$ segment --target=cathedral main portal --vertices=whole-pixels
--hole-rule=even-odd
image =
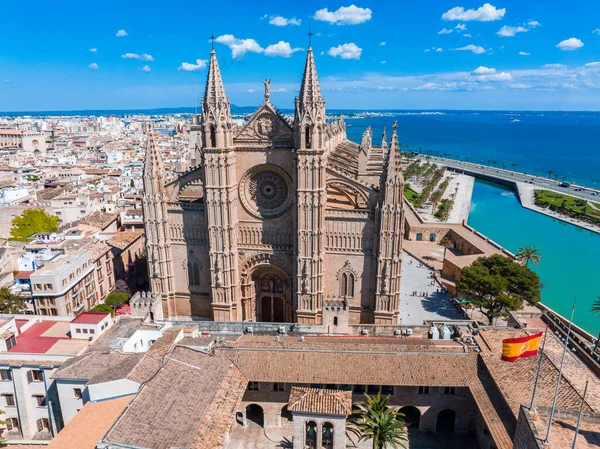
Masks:
[[[272,322],[291,322],[293,319],[293,308],[290,284],[289,280],[285,274],[278,269],[272,267],[264,266],[257,269],[252,275],[252,285],[249,286],[251,295],[248,307],[243,308],[255,316],[249,316],[245,318],[249,321]]]

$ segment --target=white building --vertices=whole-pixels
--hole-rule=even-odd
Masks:
[[[73,319],[70,324],[71,333],[71,337],[77,339],[85,339],[92,341],[102,334],[102,332],[113,324],[113,321],[110,313],[102,312],[83,312]]]

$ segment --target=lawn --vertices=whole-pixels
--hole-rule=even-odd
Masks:
[[[412,204],[417,207],[420,206],[420,197],[418,193],[411,188],[409,184],[405,184],[404,187],[404,195],[407,200]]]
[[[592,202],[593,206],[585,200],[561,193],[541,189],[535,191],[535,204],[541,207],[547,207],[553,210],[573,217],[595,222],[600,222],[600,204]]]

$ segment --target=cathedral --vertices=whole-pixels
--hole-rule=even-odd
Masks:
[[[345,120],[327,121],[325,103],[319,84],[313,51],[309,46],[299,93],[295,100],[293,120],[282,115],[270,101],[270,80],[265,80],[264,102],[242,127],[234,123],[214,48],[211,53],[201,114],[195,118],[193,128],[198,130],[197,159],[200,164],[166,184],[163,163],[150,125],[147,130],[147,143],[143,176],[144,190],[143,202],[147,252],[151,290],[162,295],[165,318],[171,320],[208,320],[238,322],[276,322],[322,324],[324,308],[337,305],[345,308],[349,323],[395,324],[398,320],[402,255],[403,213],[403,176],[400,165],[400,154],[395,123],[389,144],[384,131],[381,146],[373,146],[371,129],[366,130],[359,145],[347,139]]]

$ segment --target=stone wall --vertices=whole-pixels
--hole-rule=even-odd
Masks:
[[[531,417],[529,410],[523,406],[521,406],[514,438],[514,449],[542,449],[543,447],[539,439],[539,436]]]

